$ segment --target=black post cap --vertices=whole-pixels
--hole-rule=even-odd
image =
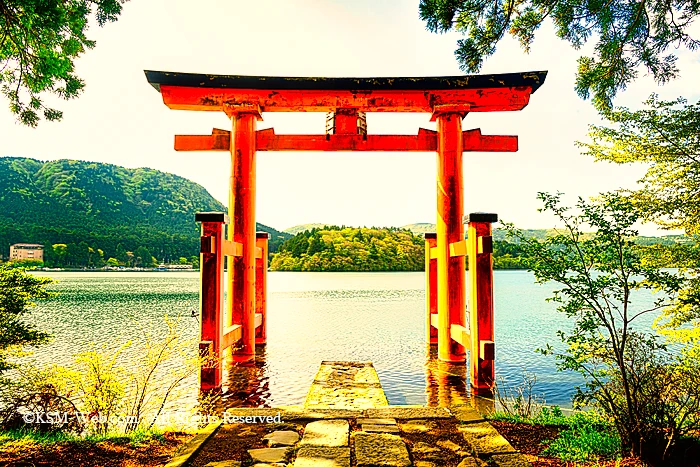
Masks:
[[[464,217],[464,223],[477,222],[485,222],[494,223],[498,221],[498,215],[495,213],[490,213],[479,212],[475,213],[471,213],[465,216]]]
[[[228,214],[221,212],[199,212],[195,214],[195,222],[218,222],[227,224],[229,221]]]
[[[256,232],[256,238],[260,238],[269,239],[270,235],[268,234],[270,233],[260,231]]]
[[[437,239],[437,233],[433,232],[426,232],[428,233],[424,233],[424,238],[427,239]]]

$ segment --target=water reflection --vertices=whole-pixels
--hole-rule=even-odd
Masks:
[[[464,363],[454,363],[441,361],[437,357],[437,348],[433,346],[426,346],[425,378],[426,384],[426,405],[434,407],[447,407],[451,405],[464,404],[471,405],[483,414],[493,413],[494,409],[494,397],[482,397],[473,395],[468,379],[469,372],[468,361]]]
[[[224,408],[237,407],[269,407],[271,396],[266,353],[266,346],[257,345],[255,351],[255,360],[250,362],[233,362],[229,352],[225,361],[224,383],[222,389],[222,404]]]

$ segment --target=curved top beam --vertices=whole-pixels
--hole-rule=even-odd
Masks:
[[[171,109],[207,111],[220,111],[232,107],[253,105],[265,112],[276,111],[306,111],[321,112],[334,111],[339,108],[348,108],[371,112],[433,112],[440,106],[458,107],[466,111],[497,111],[520,110],[528,104],[530,95],[542,85],[547,75],[547,71],[485,75],[474,75],[435,77],[385,77],[369,78],[282,77],[215,75],[145,71],[148,82],[161,93],[165,104]]]
[[[250,76],[242,75],[216,75],[155,71],[145,70],[147,80],[159,93],[162,85],[184,87],[224,89],[297,90],[334,91],[332,90],[359,91],[390,90],[399,91],[424,91],[487,88],[530,87],[533,93],[544,83],[548,71],[539,71],[486,75],[441,76],[423,77],[359,77],[355,78]]]

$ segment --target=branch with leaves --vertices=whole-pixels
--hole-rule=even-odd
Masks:
[[[579,57],[576,90],[580,97],[588,99],[592,93],[594,105],[600,110],[611,109],[614,96],[637,78],[639,68],[645,68],[657,83],[662,84],[678,76],[677,58],[669,49],[683,46],[691,50],[697,49],[700,42],[689,35],[689,28],[700,12],[700,3],[693,0],[683,0],[672,2],[654,0],[581,2],[573,0],[421,0],[419,9],[421,18],[429,31],[442,33],[454,30],[463,34],[465,38],[459,40],[455,54],[463,71],[470,73],[478,72],[487,58],[495,53],[497,44],[508,33],[519,41],[524,51],[529,52],[535,33],[548,17],[552,20],[558,37],[567,41],[578,51],[592,36],[597,38],[594,55]]]
[[[0,89],[10,102],[10,109],[21,123],[35,128],[42,117],[50,121],[61,120],[62,111],[44,104],[44,96],[52,94],[66,100],[77,97],[86,85],[75,73],[74,60],[95,46],[95,42],[87,38],[86,33],[90,19],[94,17],[100,27],[117,20],[125,0],[72,0],[62,1],[0,0]]]

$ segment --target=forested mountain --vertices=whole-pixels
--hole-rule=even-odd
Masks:
[[[100,256],[105,260],[145,247],[158,261],[175,262],[181,257],[189,258],[198,255],[199,243],[199,231],[193,215],[200,211],[225,211],[225,207],[211,196],[203,187],[179,176],[145,168],[131,169],[109,164],[70,160],[62,160],[43,162],[26,158],[2,157],[0,163],[0,255],[6,257],[11,243],[61,244],[80,253],[83,263],[70,266],[96,266]],[[271,250],[290,236],[258,223],[258,229],[271,232]]]

